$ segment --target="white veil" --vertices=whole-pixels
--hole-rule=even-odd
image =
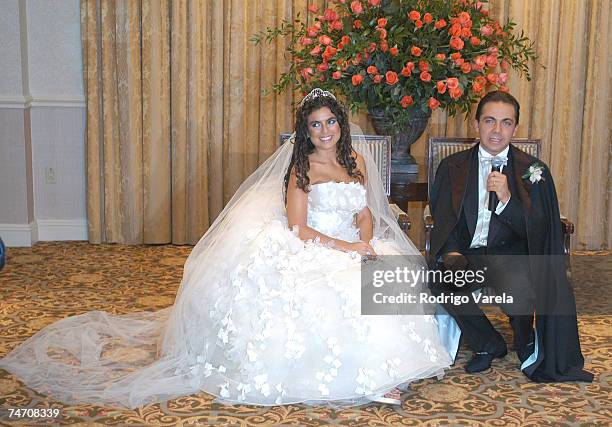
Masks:
[[[242,248],[235,243],[257,236],[271,220],[287,225],[283,191],[285,174],[292,156],[293,142],[290,138],[243,183],[219,216],[193,249],[186,262],[182,280],[173,306],[157,312],[143,312],[126,315],[114,315],[104,312],[91,312],[61,320],[45,328],[0,360],[0,367],[16,375],[31,388],[68,403],[85,402],[135,407],[197,392],[201,386],[188,371],[202,358],[216,367],[226,362],[219,346],[210,344],[227,337],[217,336],[218,325],[229,320],[216,316],[216,309],[231,307],[235,298],[235,288],[227,284]],[[390,210],[377,168],[368,152],[362,152],[366,163],[367,203],[373,216],[375,237],[393,240],[404,253],[413,255],[420,253],[399,228]]]

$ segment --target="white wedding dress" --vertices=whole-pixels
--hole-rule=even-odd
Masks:
[[[0,366],[15,374],[30,387],[64,401],[116,404],[132,407],[202,391],[215,395],[223,402],[265,405],[332,402],[337,405],[353,405],[367,402],[369,398],[416,379],[439,376],[452,364],[457,343],[450,340],[451,328],[441,328],[433,315],[385,316],[361,316],[361,260],[357,253],[344,253],[316,242],[303,242],[288,227],[283,203],[272,202],[264,184],[235,202],[244,209],[228,211],[212,229],[222,227],[223,232],[204,237],[187,260],[182,284],[173,307],[159,312],[115,316],[102,312],[92,312],[62,320],[42,330],[0,361]],[[355,225],[355,215],[368,204],[366,187],[358,183],[329,182],[312,185],[308,198],[308,225],[326,235],[351,242],[359,240],[359,232]],[[389,232],[374,237],[372,244],[378,255],[419,254],[415,248],[406,246],[405,237],[388,238]],[[418,265],[425,262],[421,257],[413,257]],[[243,220],[231,220],[231,216],[240,214]],[[258,218],[250,223],[249,216]]]

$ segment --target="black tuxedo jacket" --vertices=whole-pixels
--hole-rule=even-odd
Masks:
[[[478,214],[478,177],[479,173],[478,146],[472,149],[457,153],[442,162],[438,170],[438,178],[432,190],[432,210],[436,211],[434,232],[432,236],[432,254],[436,257],[441,254],[453,251],[462,252],[470,246],[475,230]],[[508,162],[502,172],[507,176],[509,188],[512,195],[508,204],[500,215],[492,214],[489,226],[488,241],[489,254],[528,254],[525,212],[518,189],[512,151],[509,151]],[[450,182],[450,192],[441,191]]]
[[[534,360],[528,360],[522,368],[524,373],[535,381],[547,382],[568,381],[592,381],[592,375],[582,369],[584,364],[578,337],[575,303],[572,287],[567,277],[558,202],[552,176],[544,163],[511,145],[504,173],[509,174],[509,185],[512,197],[501,215],[492,214],[487,246],[499,254],[516,254],[525,253],[530,255],[530,273],[536,301],[536,356]],[[442,160],[439,166],[431,193],[430,206],[434,223],[431,238],[430,266],[435,266],[435,260],[443,253],[454,250],[459,251],[469,247],[476,223],[477,207],[472,198],[477,198],[478,144],[470,149],[456,153]],[[528,168],[535,164],[542,168],[542,180],[533,183],[523,177]]]

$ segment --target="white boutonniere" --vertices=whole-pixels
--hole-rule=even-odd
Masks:
[[[524,179],[528,179],[533,184],[534,184],[544,179],[542,175],[543,174],[544,166],[538,163],[534,163],[528,167],[522,177]]]

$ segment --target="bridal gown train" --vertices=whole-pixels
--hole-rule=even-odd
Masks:
[[[219,240],[207,242],[215,250],[193,251],[186,265],[183,283],[174,307],[158,312],[115,316],[102,312],[92,312],[62,320],[42,330],[0,361],[0,366],[15,374],[32,388],[64,401],[116,404],[132,407],[202,391],[215,395],[223,402],[264,405],[330,402],[349,405],[364,403],[372,396],[417,379],[443,375],[444,369],[452,365],[452,356],[442,343],[448,341],[433,315],[388,316],[360,316],[360,257],[355,253],[345,253],[315,242],[303,242],[288,228],[285,214],[262,214],[256,227],[248,228],[249,215],[258,216],[258,208],[269,205],[265,199],[250,194],[250,208],[242,226],[219,233]],[[308,225],[324,234],[351,242],[359,240],[359,232],[355,225],[355,214],[366,206],[366,188],[359,183],[328,182],[312,185],[308,198]],[[373,239],[373,247],[379,255],[407,253],[396,241],[381,237]]]

